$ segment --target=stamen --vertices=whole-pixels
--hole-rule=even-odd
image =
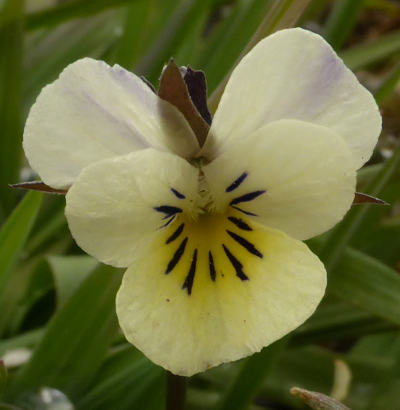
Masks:
[[[247,250],[247,251],[260,258],[264,258],[261,252],[257,250],[255,246],[250,242],[244,238],[237,234],[231,231],[227,230],[226,231],[233,239]]]
[[[238,197],[233,199],[230,203],[230,205],[235,205],[244,202],[248,202],[253,200],[267,191],[265,190],[260,190],[252,192],[251,192]]]
[[[182,232],[184,228],[184,223],[182,223],[168,239],[167,238],[166,244],[168,244],[172,242],[179,237],[179,236]]]
[[[237,258],[231,253],[227,247],[223,244],[223,248],[229,260],[234,268],[236,272],[236,274],[242,281],[249,280],[247,276],[243,271],[243,266]]]
[[[178,198],[180,199],[184,199],[186,198],[185,195],[184,195],[175,189],[173,188],[171,188],[171,192]]]
[[[213,257],[211,251],[209,251],[209,268],[210,274],[212,281],[215,281],[216,279],[216,272]]]
[[[240,185],[245,179],[248,175],[245,171],[244,173],[235,180],[232,184],[227,187],[225,191],[227,192],[231,192],[240,186]]]
[[[191,295],[194,279],[196,270],[197,260],[197,249],[195,249],[193,255],[191,264],[189,272],[186,278],[182,287],[182,289],[187,289],[188,296],[189,295]]]
[[[258,216],[257,214],[247,211],[241,209],[241,208],[231,205],[233,209],[234,208],[236,210],[241,212],[246,215],[251,216]]]
[[[174,254],[172,258],[168,264],[165,274],[169,274],[174,268],[177,264],[181,258],[183,256],[188,239],[188,237],[186,237],[181,243],[180,245]]]
[[[246,223],[242,220],[242,219],[230,216],[228,219],[229,220],[239,228],[246,231],[252,231],[252,228]]]
[[[152,208],[158,212],[166,214],[163,218],[164,219],[166,219],[176,214],[177,213],[181,213],[182,211],[182,209],[177,207],[165,205]]]

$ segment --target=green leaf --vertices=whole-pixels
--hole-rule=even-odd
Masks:
[[[94,258],[84,255],[79,256],[50,256],[48,260],[52,270],[57,296],[57,304],[59,308],[65,304],[67,300],[71,297],[81,284],[94,269],[98,263]]]
[[[258,397],[260,402],[264,401],[279,404],[284,408],[305,409],[289,392],[292,386],[303,386],[310,390],[321,392],[330,395],[334,380],[334,361],[338,359],[345,361],[350,368],[353,376],[352,388],[346,403],[351,409],[364,409],[373,397],[372,386],[387,376],[391,371],[386,360],[363,358],[354,358],[346,354],[334,352],[331,350],[316,346],[304,346],[306,347],[287,349],[274,369],[274,377],[268,378]]]
[[[77,405],[78,410],[123,410],[137,409],[144,410],[160,410],[165,408],[165,371],[152,363],[139,352],[131,346],[126,346],[111,355],[100,369],[97,377],[89,390],[78,400]]]
[[[237,410],[246,409],[251,403],[263,383],[269,372],[271,372],[279,357],[282,353],[288,340],[283,339],[265,348],[260,352],[243,361],[242,366],[238,374],[226,393],[222,398],[220,402],[216,407],[219,410]]]
[[[400,326],[400,317],[399,313],[400,299],[400,276],[396,271],[385,265],[376,259],[356,250],[348,248],[344,251],[340,260],[330,276],[328,283],[328,292],[345,301],[350,304],[357,306],[365,311],[394,323]]]
[[[342,302],[343,303],[324,304],[318,308],[311,318],[293,333],[290,342],[290,346],[298,346],[302,344],[328,342],[333,340],[337,341],[350,340],[366,335],[392,330],[399,328],[395,324],[380,319],[363,310]]]
[[[19,204],[0,231],[0,307],[7,299],[4,293],[8,280],[13,273],[12,269],[20,254],[26,240],[31,230],[39,210],[42,200],[42,194],[35,192],[29,192]]]
[[[27,38],[27,49],[25,62],[24,105],[26,111],[33,104],[42,87],[55,80],[67,65],[81,58],[86,57],[100,58],[104,53],[115,41],[118,37],[117,32],[117,27],[119,20],[119,15],[113,9],[106,13],[87,19],[78,19],[49,30],[38,33],[31,33]]]
[[[327,240],[318,255],[324,263],[328,273],[333,269],[340,258],[344,249],[350,242],[373,205],[361,205],[351,209],[340,224],[330,233]],[[375,197],[379,197],[383,189],[397,169],[400,159],[400,148],[393,155],[391,159],[387,161],[383,167],[366,189],[366,193]]]
[[[88,386],[99,367],[105,355],[117,327],[114,303],[115,295],[121,280],[122,272],[108,266],[101,266],[86,279],[74,294],[56,314],[49,325],[43,338],[35,350],[31,359],[21,370],[11,387],[11,392],[13,396],[44,386],[54,387],[64,392],[72,398],[76,397]]]
[[[4,355],[7,351],[20,348],[32,348],[38,344],[42,337],[44,333],[44,329],[40,328],[8,339],[0,340],[0,356]]]
[[[0,145],[0,223],[4,220],[10,212],[15,201],[15,193],[7,184],[18,182],[19,178],[19,170],[21,158],[22,116],[21,112],[22,104],[22,70],[23,48],[23,25],[22,20],[23,0],[4,0],[0,6],[0,113],[0,128],[1,132]],[[1,25],[3,18],[10,19]]]
[[[395,366],[397,361],[400,356],[400,332],[393,332],[395,331],[363,337],[355,344],[351,351],[351,357],[362,359],[368,358],[387,359],[389,366],[391,367]]]
[[[396,31],[364,44],[355,46],[341,53],[341,56],[347,66],[353,70],[360,69],[372,64],[380,62],[400,52],[400,31]]]
[[[238,4],[224,24],[221,31],[217,35],[214,41],[210,42],[209,47],[204,50],[198,64],[199,68],[205,71],[207,77],[208,87],[211,93],[215,89],[229,71],[249,41],[251,37],[256,31],[267,11],[271,6],[271,2],[267,2],[258,0],[252,0],[248,1],[239,1]]]
[[[44,10],[40,10],[26,15],[26,28],[30,30],[39,28],[43,26],[47,26],[59,24],[68,20],[88,16],[99,13],[107,9],[119,7],[125,4],[135,1],[136,0],[93,0],[89,1],[85,0],[70,0]]]
[[[343,45],[351,33],[357,21],[360,14],[363,10],[366,2],[366,0],[336,0],[332,10],[326,23],[325,31],[324,35],[327,41],[331,44],[333,48],[338,49]]]
[[[388,381],[382,386],[382,390],[377,394],[373,398],[370,402],[366,410],[386,410],[396,408],[392,406],[399,404],[400,379],[400,378],[395,378],[397,379],[392,379]]]
[[[163,66],[174,54],[181,46],[186,36],[196,28],[195,22],[201,17],[204,11],[209,9],[212,0],[194,1],[196,0],[183,0],[179,5],[170,19],[164,27],[162,31],[152,46],[140,60],[135,68],[136,73],[145,75],[149,81],[155,83],[161,73]]]
[[[127,12],[125,18],[122,35],[114,49],[114,53],[113,62],[118,64],[129,70],[132,69],[134,64],[137,60],[143,50],[143,46],[145,43],[147,31],[146,28],[151,24],[151,12],[153,7],[154,0],[137,0],[127,8]]]
[[[54,245],[58,238],[59,239],[64,240],[67,235],[68,238],[69,234],[67,223],[64,212],[64,204],[62,204],[62,209],[52,214],[50,210],[46,209],[46,223],[41,224],[41,219],[39,214],[38,222],[36,228],[32,233],[26,244],[26,250],[29,255],[33,255],[39,251],[43,251],[46,245]]]
[[[400,64],[396,64],[389,75],[384,81],[376,92],[375,97],[376,101],[379,106],[389,97],[391,96],[394,91],[396,86],[400,81]]]
[[[254,0],[241,2],[243,8],[234,14],[231,23],[227,21],[227,25],[226,29],[221,31],[216,43],[211,51],[216,50],[215,56],[208,52],[205,53],[206,62],[205,69],[209,83],[209,88],[213,92],[209,100],[210,112],[215,112],[229,77],[229,73],[240,60],[246,54],[262,39],[276,31],[294,26],[303,13],[311,0],[273,0],[269,2]]]
[[[10,279],[7,285],[5,292],[7,295],[7,303],[4,304],[0,318],[0,329],[7,335],[14,335],[21,327],[25,318],[30,310],[37,302],[51,291],[54,285],[51,271],[47,261],[43,260],[32,259],[27,263],[21,265]]]
[[[8,298],[0,317],[0,329],[5,329],[7,334],[13,334],[20,328],[29,312],[36,303],[54,289],[56,293],[57,308],[59,308],[69,299],[82,282],[95,267],[98,263],[93,257],[83,256],[55,256],[37,259],[31,259],[30,263],[24,264],[14,275],[9,282],[6,290]]]

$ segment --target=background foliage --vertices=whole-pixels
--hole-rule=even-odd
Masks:
[[[353,208],[342,223],[329,233],[310,241],[309,245],[325,262],[329,272],[328,292],[315,315],[288,337],[248,359],[222,366],[192,378],[189,383],[187,409],[302,409],[305,405],[288,391],[297,386],[331,395],[355,410],[400,409],[400,165],[399,137],[400,132],[400,2],[385,0],[133,0],[1,0],[0,5],[0,224],[0,358],[0,409],[156,410],[165,408],[165,373],[124,341],[117,325],[113,301],[123,272],[97,263],[78,249],[70,236],[63,212],[64,198],[32,192],[27,194],[11,190],[7,184],[36,178],[23,159],[21,144],[23,123],[29,109],[42,87],[55,79],[65,66],[84,55],[119,64],[146,77],[156,85],[163,65],[172,55],[178,64],[204,70],[208,80],[211,108],[217,105],[220,84],[248,44],[277,29],[295,24],[304,9],[304,13],[297,24],[323,34],[375,96],[384,116],[384,130],[374,157],[359,173],[359,190],[380,197],[390,203],[392,207],[362,205]]]

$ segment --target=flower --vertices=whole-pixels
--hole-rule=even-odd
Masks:
[[[29,113],[24,135],[24,146],[29,162],[46,184],[58,189],[69,188],[66,198],[66,214],[71,232],[80,247],[104,263],[127,268],[117,299],[117,312],[120,324],[127,339],[156,363],[179,375],[191,375],[216,365],[250,355],[296,328],[313,313],[324,294],[326,283],[325,267],[302,241],[324,232],[340,221],[351,205],[355,194],[356,171],[370,157],[381,129],[381,118],[373,98],[321,37],[308,31],[298,28],[280,31],[261,41],[235,68],[225,89],[205,144],[202,148],[184,117],[176,108],[153,93],[143,81],[123,68],[86,58],[69,65],[57,80],[43,90]]]

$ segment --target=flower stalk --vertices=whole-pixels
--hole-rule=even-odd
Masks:
[[[167,395],[166,410],[182,410],[185,408],[186,398],[187,382],[187,378],[185,377],[175,375],[167,371]]]

